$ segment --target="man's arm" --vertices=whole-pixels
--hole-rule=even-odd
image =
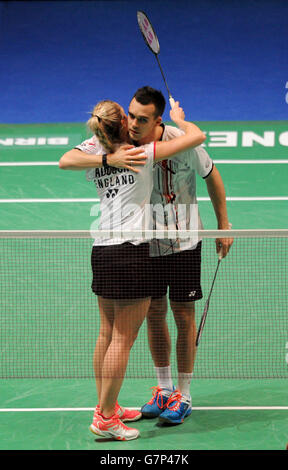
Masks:
[[[107,162],[109,166],[120,168],[126,168],[136,172],[140,172],[134,166],[142,166],[146,164],[147,156],[143,154],[143,149],[137,148],[130,145],[124,145],[117,150],[116,152],[107,154]],[[103,155],[96,155],[89,153],[89,154],[78,149],[72,149],[64,154],[60,159],[59,164],[59,169],[70,170],[85,170],[92,168],[102,167],[102,159]]]
[[[214,166],[209,176],[205,179],[209,195],[212,202],[215,214],[217,219],[218,225],[218,229],[227,230],[230,228],[227,211],[226,200],[226,195],[224,185],[220,174],[218,169]],[[218,254],[221,248],[222,253],[222,257],[225,257],[228,253],[231,246],[233,242],[233,238],[220,238],[216,240],[216,250]]]
[[[179,105],[179,102],[175,102],[174,106],[170,111],[170,116],[174,123],[185,133],[167,141],[156,142],[155,153],[155,161],[160,161],[176,154],[182,152],[187,149],[198,146],[203,143],[206,138],[205,134],[201,130],[198,126],[191,122],[185,120],[185,114],[183,110]]]

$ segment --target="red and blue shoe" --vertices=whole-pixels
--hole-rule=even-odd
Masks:
[[[166,404],[165,410],[159,415],[159,421],[163,423],[178,424],[183,423],[184,419],[188,417],[191,414],[192,410],[191,402],[191,398],[184,397],[179,390],[175,390],[170,396]]]
[[[166,405],[172,392],[171,390],[163,389],[157,385],[156,387],[152,387],[153,392],[152,397],[149,402],[142,406],[141,411],[143,417],[149,418],[153,418],[157,417],[163,413],[166,408]]]

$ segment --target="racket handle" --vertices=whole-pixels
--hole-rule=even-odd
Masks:
[[[171,95],[169,98],[169,102],[172,109],[173,108],[175,104],[175,101]]]
[[[218,260],[222,260],[223,257],[222,248],[221,248],[218,254]],[[231,222],[230,224],[229,222],[229,230],[231,230],[232,226]]]

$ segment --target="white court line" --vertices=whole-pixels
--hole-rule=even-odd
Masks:
[[[85,202],[83,203],[90,202],[100,202],[100,198],[23,198],[19,199],[0,199],[0,203],[60,203],[64,203]],[[245,201],[288,201],[288,196],[273,196],[269,197],[226,197],[226,201]],[[210,197],[198,197],[197,200],[203,202],[210,201]]]
[[[0,203],[60,203],[81,202],[100,202],[100,198],[60,198],[62,199],[56,198],[32,198],[28,199],[26,198],[22,198],[20,199],[0,199]]]
[[[283,159],[267,160],[248,160],[244,159],[236,160],[216,160],[212,159],[215,164],[287,164],[288,162],[288,160]]]
[[[223,159],[216,160],[212,159],[215,164],[288,164],[288,159],[272,159],[252,160],[244,159],[233,160]],[[60,162],[56,161],[43,161],[27,162],[23,162],[0,162],[0,166],[58,166]]]
[[[54,162],[40,161],[38,162],[0,162],[0,166],[54,166],[59,165],[59,162]]]
[[[257,410],[255,411],[266,410],[274,411],[281,410],[288,410],[288,406],[224,406],[217,407],[217,406],[212,407],[208,406],[202,407],[193,407],[193,410],[197,410],[201,411],[202,410],[229,411],[240,410],[238,411]],[[84,407],[78,407],[76,408],[4,408],[0,409],[0,412],[58,412],[62,411],[69,412],[88,411],[92,411],[96,408]],[[135,410],[141,410],[137,407],[130,407],[126,409]]]
[[[100,199],[96,198],[40,198],[42,199],[36,198],[22,198],[20,199],[0,199],[0,203],[59,203],[88,202],[100,202]],[[283,196],[277,197],[226,197],[226,201],[284,201],[288,200],[288,196]],[[210,201],[210,197],[198,197],[197,200],[200,201]]]

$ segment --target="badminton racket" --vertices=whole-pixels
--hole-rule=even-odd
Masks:
[[[219,255],[218,261],[212,284],[210,290],[207,300],[205,304],[203,312],[198,330],[196,340],[196,346],[198,346],[199,345],[202,334],[205,324],[209,307],[212,293],[215,282],[222,257]]]
[[[209,308],[211,296],[212,294],[215,282],[219,268],[222,258],[222,254],[221,249],[218,255],[218,260],[213,280],[207,300],[205,304],[203,312],[198,330],[196,340],[196,346],[198,346],[202,335],[206,320]],[[232,225],[233,224],[229,224],[229,229],[231,229]]]
[[[137,11],[137,18],[139,27],[142,34],[145,42],[150,50],[154,53],[163,79],[168,93],[170,105],[172,109],[174,107],[175,101],[172,96],[169,89],[164,73],[159,60],[158,55],[160,51],[160,46],[158,38],[152,25],[146,14],[142,11]]]

